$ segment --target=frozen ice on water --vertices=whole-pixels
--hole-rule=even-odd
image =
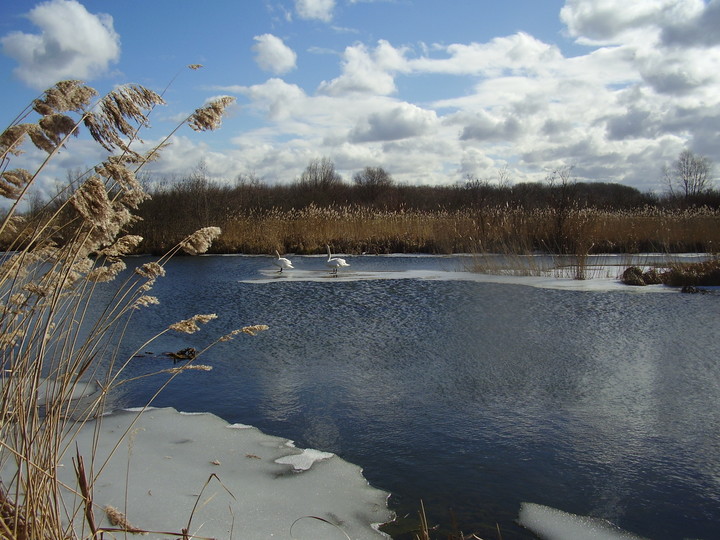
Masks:
[[[545,540],[645,540],[645,539],[622,530],[607,521],[601,519],[577,515],[539,504],[523,502],[521,506],[519,517],[519,523]]]
[[[378,530],[378,525],[391,520],[394,516],[387,506],[388,493],[371,487],[363,477],[361,469],[333,454],[294,447],[285,439],[265,434],[255,428],[227,429],[231,425],[213,414],[181,414],[171,408],[150,409],[140,413],[133,411],[118,411],[86,424],[77,437],[79,449],[89,471],[96,422],[100,422],[100,435],[92,467],[97,471],[123,435],[127,433],[92,488],[96,519],[100,526],[111,526],[100,509],[109,505],[121,511],[133,526],[144,530],[182,532],[192,515],[189,532],[203,537],[254,540],[292,537],[298,540],[333,540],[347,536],[354,540],[389,538]],[[59,480],[71,486],[77,485],[73,466],[74,447],[64,457],[58,470]],[[167,534],[151,533],[143,538],[168,538]],[[67,504],[79,504],[77,500],[68,495]],[[82,517],[78,517],[76,530],[80,530]],[[303,519],[313,515],[322,519]]]
[[[332,458],[335,454],[312,449],[305,449],[299,454],[294,454],[281,457],[274,461],[277,463],[291,465],[295,471],[302,471],[310,469],[315,462]]]

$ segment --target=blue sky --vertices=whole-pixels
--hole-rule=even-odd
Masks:
[[[103,93],[122,83],[138,83],[161,92],[171,80],[166,106],[154,112],[144,138],[149,143],[161,139],[178,121],[211,98],[226,94],[238,99],[218,132],[197,134],[183,127],[151,171],[175,179],[203,163],[214,178],[232,183],[239,174],[251,174],[270,184],[293,182],[313,159],[328,157],[347,181],[364,166],[384,167],[397,182],[412,184],[454,184],[472,178],[495,181],[502,176],[511,182],[542,181],[556,167],[571,166],[578,180],[624,183],[645,191],[663,190],[662,168],[687,147],[720,163],[720,0],[511,0],[504,2],[484,0],[215,0],[209,3],[189,0],[51,0],[44,2],[24,0],[0,3],[0,50],[5,125],[42,90],[61,79],[80,79]],[[102,153],[82,136],[54,163],[38,187],[51,191],[55,180],[65,181],[65,170],[102,160]],[[29,149],[14,165],[31,167],[40,154]],[[188,70],[188,64],[203,64],[202,70]]]

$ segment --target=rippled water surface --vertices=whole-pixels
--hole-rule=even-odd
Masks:
[[[575,513],[605,518],[634,533],[654,539],[720,538],[720,296],[604,291],[570,291],[456,280],[388,279],[336,280],[322,272],[322,258],[297,258],[296,267],[319,275],[316,281],[294,281],[272,274],[269,257],[178,258],[168,265],[168,276],[154,289],[162,305],[138,312],[131,328],[139,340],[177,320],[199,313],[218,313],[219,319],[193,335],[167,335],[151,346],[151,353],[201,347],[211,338],[248,324],[267,323],[271,330],[254,337],[243,336],[213,348],[201,362],[215,366],[212,372],[183,374],[155,402],[187,411],[207,411],[296,441],[298,445],[333,452],[363,467],[367,480],[393,494],[389,504],[400,513],[415,516],[422,498],[431,522],[449,525],[450,509],[463,530],[494,539],[497,521],[504,540],[533,537],[514,523],[523,500]],[[348,258],[353,272],[452,271],[463,269],[459,260],[441,257],[365,257]],[[129,389],[119,399],[123,405],[141,405],[154,381],[150,379]],[[133,360],[133,374],[155,368],[159,359],[150,355]],[[265,274],[274,279],[253,282]]]

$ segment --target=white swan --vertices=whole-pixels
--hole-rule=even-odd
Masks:
[[[326,262],[326,266],[332,269],[332,274],[337,274],[339,268],[351,266],[342,258],[332,257],[329,244],[327,247],[328,258]]]
[[[272,263],[280,268],[279,272],[282,273],[283,269],[294,269],[292,263],[289,259],[280,257],[279,251],[275,250],[276,256],[277,258]]]

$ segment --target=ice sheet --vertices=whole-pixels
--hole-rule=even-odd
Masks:
[[[332,540],[345,538],[366,539],[389,538],[372,525],[390,521],[393,517],[387,506],[387,493],[369,486],[358,467],[333,454],[296,448],[285,439],[267,435],[254,428],[240,429],[211,414],[181,414],[172,408],[150,409],[139,415],[137,411],[120,411],[101,418],[99,444],[96,452],[95,470],[121,440],[94,488],[95,515],[99,525],[110,526],[101,508],[109,505],[123,512],[131,524],[142,529],[180,533],[192,515],[189,532],[205,537],[247,540],[277,538]],[[77,438],[86,468],[90,468],[90,448],[95,425],[93,421],[84,427]],[[60,470],[61,481],[76,485],[73,470],[74,449],[63,458]],[[144,538],[169,538],[169,534],[150,534]]]
[[[603,277],[617,275],[618,269],[614,267],[589,269],[588,274],[594,276],[604,276],[581,280],[577,280],[570,277],[538,276],[519,276],[486,274],[464,271],[422,270],[388,271],[348,271],[330,275],[327,271],[307,270],[296,270],[280,273],[270,270],[262,270],[256,278],[240,280],[241,283],[272,283],[280,281],[293,282],[313,281],[318,282],[343,282],[350,281],[404,279],[429,280],[467,281],[512,284],[552,289],[598,291],[619,290],[634,292],[677,292],[678,288],[656,285],[637,287],[625,285],[616,277]]]

